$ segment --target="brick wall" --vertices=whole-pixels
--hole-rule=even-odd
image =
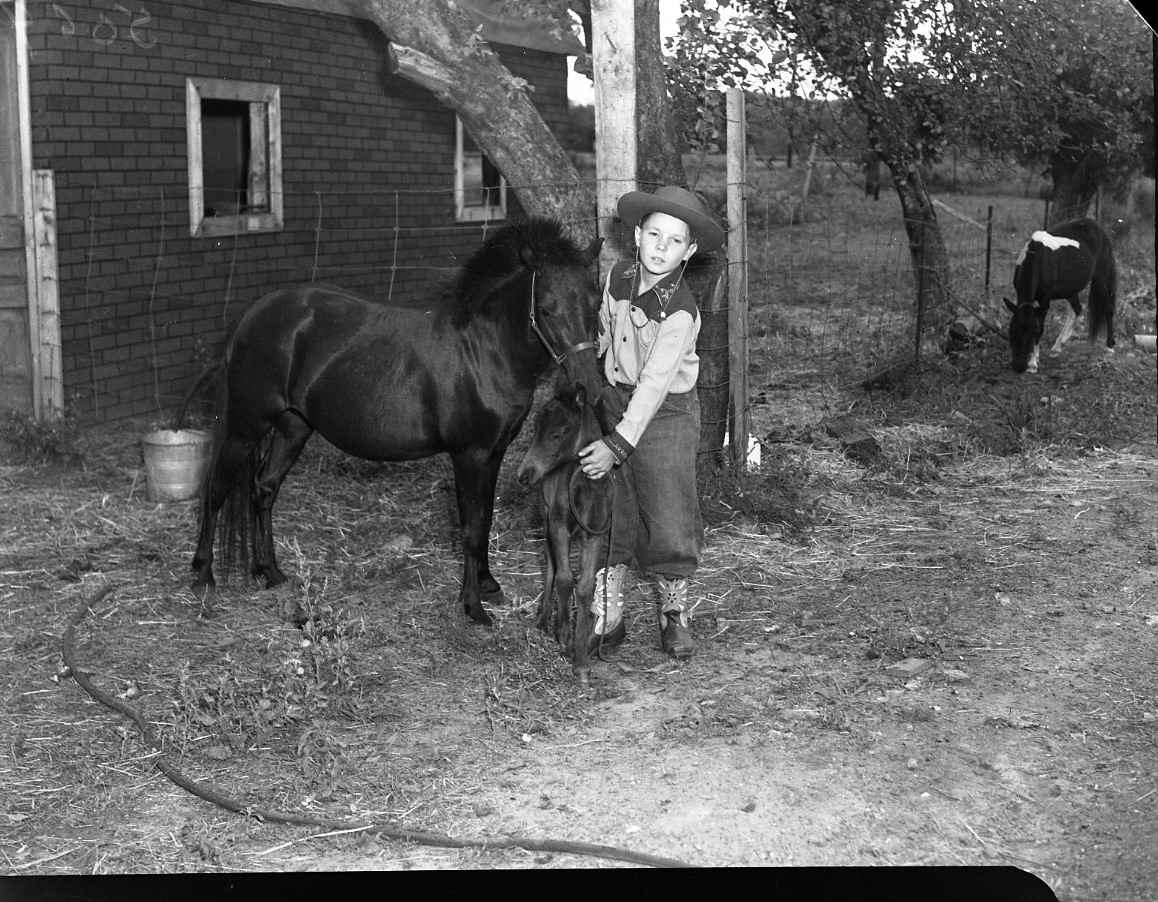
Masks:
[[[386,40],[373,23],[258,4],[204,0],[123,5],[107,0],[31,1],[29,16],[34,167],[55,171],[66,402],[86,418],[109,420],[147,415],[163,421],[220,341],[227,325],[254,299],[280,285],[318,278],[382,299],[426,292],[480,243],[481,227],[454,223],[454,115],[424,90],[386,72]],[[280,86],[285,227],[281,232],[213,238],[190,238],[185,109],[186,77],[275,83]],[[511,71],[537,86],[531,97],[551,125],[567,116],[565,57],[516,48],[499,48]]]

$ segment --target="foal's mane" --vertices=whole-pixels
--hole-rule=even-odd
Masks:
[[[483,308],[494,293],[508,284],[512,275],[546,266],[586,266],[581,250],[566,235],[560,222],[546,217],[531,217],[505,226],[494,232],[463,266],[453,285],[453,292],[463,318],[467,319]]]

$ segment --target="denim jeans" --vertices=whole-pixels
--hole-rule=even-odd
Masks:
[[[696,478],[696,459],[700,427],[700,408],[697,391],[693,389],[685,393],[668,395],[645,430],[633,453],[615,472],[615,487],[611,537],[610,562],[633,564],[641,571],[669,579],[687,578],[695,572],[702,540],[702,527]]]

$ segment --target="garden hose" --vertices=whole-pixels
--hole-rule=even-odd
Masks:
[[[93,609],[113,592],[113,586],[106,586],[89,599],[83,600],[68,620],[61,644],[61,653],[67,672],[93,699],[133,721],[145,742],[155,753],[153,763],[169,780],[197,797],[230,811],[263,821],[313,827],[336,831],[371,831],[384,839],[445,848],[472,848],[486,850],[521,849],[528,851],[578,855],[601,858],[654,867],[692,867],[685,862],[605,845],[566,840],[539,839],[511,836],[492,838],[456,838],[437,833],[411,830],[373,822],[358,822],[259,808],[229,796],[217,788],[190,778],[169,760],[153,727],[136,708],[94,685],[89,675],[91,671],[82,668],[75,658],[75,629]]]

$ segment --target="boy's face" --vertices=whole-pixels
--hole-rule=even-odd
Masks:
[[[697,246],[692,239],[687,222],[665,213],[653,212],[635,229],[635,239],[639,249],[639,259],[644,268],[655,276],[662,277],[673,271],[692,256]]]

